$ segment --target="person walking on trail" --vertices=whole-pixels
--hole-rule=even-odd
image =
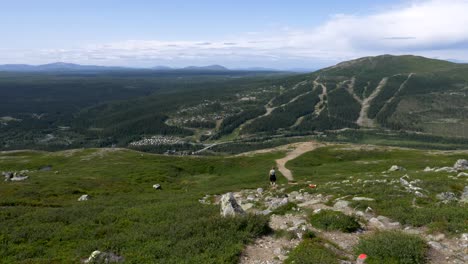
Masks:
[[[276,174],[275,167],[272,167],[272,168],[269,173],[269,178],[271,187],[272,186],[276,186]]]

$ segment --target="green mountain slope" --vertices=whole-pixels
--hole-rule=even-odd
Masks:
[[[310,74],[304,81],[306,86],[301,89],[294,87],[286,90],[278,97],[291,99],[295,96],[303,97],[315,94],[313,100],[291,100],[287,103],[275,108],[269,116],[260,118],[249,124],[243,132],[251,134],[261,132],[277,133],[281,130],[305,132],[315,130],[324,130],[348,128],[380,128],[396,130],[407,130],[445,136],[468,137],[468,119],[466,121],[468,100],[466,96],[468,89],[468,65],[460,64],[414,56],[398,56],[385,55],[376,57],[368,57],[342,63]],[[308,109],[310,113],[303,111],[304,115],[300,116],[296,112],[287,110],[298,108]],[[284,112],[288,113],[286,118]]]

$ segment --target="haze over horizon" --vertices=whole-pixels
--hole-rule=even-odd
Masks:
[[[231,68],[263,67],[280,69],[299,68],[320,68],[358,57],[386,54],[410,54],[460,62],[468,62],[468,15],[468,0],[462,0],[387,0],[378,2],[367,0],[348,2],[335,0],[326,2],[294,0],[289,2],[287,7],[280,1],[218,1],[210,0],[197,3],[178,0],[169,2],[136,0],[131,2],[97,1],[68,1],[50,0],[38,1],[19,0],[4,2],[0,11],[2,39],[0,46],[0,64],[44,64],[60,61],[79,64],[111,66],[150,67],[161,65],[175,67],[196,66],[218,64]]]

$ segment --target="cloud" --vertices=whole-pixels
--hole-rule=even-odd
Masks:
[[[107,43],[68,50],[60,49],[37,52],[33,55],[39,60],[62,60],[82,63],[97,60],[102,64],[107,59],[107,64],[140,65],[149,66],[154,63],[167,62],[172,65],[220,63],[230,66],[250,66],[238,64],[255,63],[259,65],[284,65],[289,67],[319,64],[332,64],[342,60],[365,56],[387,53],[398,54],[417,54],[430,57],[453,58],[468,61],[468,0],[430,0],[428,1],[412,1],[400,6],[366,15],[355,15],[337,14],[313,28],[297,28],[283,27],[275,32],[250,32],[234,37],[193,41],[129,40]],[[29,53],[23,57],[32,56]]]

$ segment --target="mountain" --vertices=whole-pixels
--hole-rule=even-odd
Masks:
[[[86,65],[82,65],[70,63],[58,62],[53,63],[40,65],[15,64],[10,64],[0,65],[0,71],[15,72],[43,72],[66,71],[103,71],[124,70],[128,70],[132,68],[118,67],[106,66]]]
[[[108,146],[112,144],[127,147],[130,143],[152,135],[177,136],[188,142],[236,140],[239,149],[245,149],[244,141],[255,140],[262,143],[264,138],[313,135],[319,133],[353,133],[354,138],[369,138],[369,132],[372,136],[406,132],[433,140],[433,136],[468,140],[468,65],[414,56],[402,56],[382,55],[343,62],[331,67],[304,74],[277,72],[252,72],[230,71],[218,65],[161,71],[116,71],[112,74],[78,75],[68,74],[55,77],[53,71],[76,69],[82,66],[58,63],[38,67],[49,74],[28,76],[1,71],[0,86],[0,147],[9,149],[43,147],[66,148],[88,146]],[[152,151],[164,151],[165,147],[152,147]],[[16,69],[29,68],[24,65],[15,65]],[[221,151],[223,144],[212,149]],[[52,133],[53,138],[43,136]]]
[[[159,65],[151,68],[153,70],[162,70],[164,71],[169,70],[173,70],[173,68],[167,66]]]
[[[445,136],[468,137],[468,108],[468,65],[410,55],[402,56],[383,55],[375,57],[367,57],[341,63],[304,76],[297,81],[291,82],[281,94],[272,99],[270,106],[270,114],[253,120],[243,127],[242,132],[246,134],[269,133],[277,134],[281,131],[300,132],[334,130],[346,128],[359,129],[380,129],[405,130]]]
[[[192,71],[229,71],[229,69],[223,66],[219,65],[209,65],[207,66],[190,66],[182,68],[181,70]]]

